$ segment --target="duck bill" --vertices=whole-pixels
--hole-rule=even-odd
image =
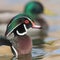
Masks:
[[[44,10],[44,14],[47,15],[51,15],[52,16],[56,15],[56,14],[48,9],[45,8]]]
[[[32,28],[38,29],[42,29],[43,28],[39,25],[35,25],[35,24],[34,22]]]
[[[38,29],[42,29],[42,27],[38,25],[34,25],[32,28]]]

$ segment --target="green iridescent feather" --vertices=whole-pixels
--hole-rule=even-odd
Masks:
[[[44,7],[43,9],[43,5],[39,2],[33,1],[28,3],[27,3],[24,10],[24,13],[31,17],[31,19],[34,21],[37,17],[38,19],[39,14],[43,13]]]

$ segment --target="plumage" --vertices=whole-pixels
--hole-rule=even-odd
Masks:
[[[32,27],[35,27],[35,25],[33,21],[32,21],[30,17],[24,14],[18,14],[18,15],[12,18],[7,27],[5,35],[7,36],[11,34],[13,32],[17,33],[16,32],[17,28],[20,32],[22,34],[26,32],[26,30]],[[41,28],[41,26],[38,26],[38,28]],[[29,23],[27,23],[28,20]]]
[[[19,14],[17,15],[11,19],[11,20],[7,26],[6,32],[5,35],[7,38],[10,34],[14,33],[14,38],[16,45],[17,46],[15,46],[19,55],[22,54],[27,54],[31,52],[32,46],[32,42],[29,36],[25,35],[27,34],[27,30],[30,28],[34,28],[41,29],[41,26],[39,26],[35,25],[35,24],[28,15],[23,14]]]
[[[34,21],[38,16],[38,15],[43,13],[44,12],[44,8],[42,4],[41,3],[36,1],[32,1],[32,2],[27,3],[24,9],[24,13],[31,17],[32,20]]]
[[[9,54],[7,55],[11,54],[12,55],[13,53],[13,57],[14,55],[17,59],[18,55],[18,54],[16,50],[10,41],[10,39],[9,41],[6,37],[0,36],[0,49],[1,47],[0,51],[0,54],[4,55],[2,56]],[[3,50],[5,52],[2,52]],[[7,50],[7,51],[6,52],[6,50]],[[8,50],[9,50],[9,51],[8,52]],[[2,49],[2,51],[1,50]]]

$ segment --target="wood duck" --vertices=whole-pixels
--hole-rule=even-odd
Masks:
[[[10,34],[14,33],[14,37],[16,41],[14,42],[18,45],[15,45],[18,47],[16,47],[19,55],[23,54],[27,54],[31,52],[32,46],[32,41],[28,35],[26,35],[29,28],[33,28],[42,29],[42,27],[37,25],[35,25],[35,24],[31,19],[30,17],[24,14],[20,14],[16,16],[12,18],[12,19],[9,23],[7,27],[7,29],[5,35],[6,36],[8,37]]]
[[[17,59],[18,55],[18,54],[16,50],[12,44],[7,38],[0,36],[0,56],[15,56]]]
[[[27,3],[24,10],[24,13],[28,15],[29,17],[30,15],[31,20],[34,20],[32,21],[37,22],[41,27],[42,25],[42,30],[40,30],[40,35],[41,39],[40,37],[40,41],[39,45],[41,42],[41,40],[43,44],[45,42],[43,41],[45,37],[47,37],[48,28],[48,24],[47,23],[44,19],[44,18],[41,17],[40,14],[44,14],[44,7],[43,6],[40,2],[34,1],[31,2]]]

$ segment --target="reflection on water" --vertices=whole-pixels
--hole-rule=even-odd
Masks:
[[[57,49],[51,52],[46,52],[48,53],[44,56],[53,55],[55,55],[53,54],[58,55],[60,54],[60,49]]]
[[[44,48],[40,48],[36,47],[34,48],[33,46],[32,53],[32,60],[35,60],[43,58],[43,56],[47,53],[42,49]]]
[[[33,48],[32,51],[32,57],[41,56],[45,55],[45,51],[41,48]]]
[[[32,54],[23,55],[21,56],[17,59],[14,57],[10,56],[6,56],[0,57],[0,60],[38,60],[44,58],[44,56],[47,57],[45,56],[55,55],[59,55],[60,53],[60,49],[57,49],[51,52],[46,52],[42,49],[38,48],[33,48],[32,50]]]
[[[27,55],[23,55],[18,58],[18,60],[32,60],[32,58],[31,54],[25,54]]]
[[[3,56],[1,57],[0,55],[0,60],[12,60],[13,57],[11,56]]]
[[[0,57],[0,60],[34,60],[37,59],[35,60],[40,59],[45,55],[46,52],[42,49],[38,48],[34,47],[36,48],[32,48],[32,53],[30,54],[23,55],[18,57],[20,58],[16,59],[15,57],[11,57],[3,56],[5,57]]]

